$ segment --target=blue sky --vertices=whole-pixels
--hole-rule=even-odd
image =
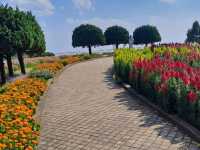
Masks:
[[[26,10],[30,9],[37,18],[45,33],[47,45],[48,50],[56,53],[70,51],[83,50],[80,48],[73,48],[71,45],[71,38],[73,29],[77,26],[83,23],[88,23],[96,25],[100,27],[104,30],[109,26],[115,25],[119,25],[123,26],[129,30],[131,35],[135,28],[141,25],[146,24],[156,25],[160,32],[162,37],[162,42],[183,42],[185,39],[187,30],[191,27],[193,22],[196,20],[200,21],[200,10],[199,8],[200,4],[200,0],[0,0],[0,2],[4,4],[7,3],[12,6],[16,6],[16,5],[22,9]]]

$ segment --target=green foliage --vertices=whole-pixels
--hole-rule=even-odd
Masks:
[[[152,43],[159,42],[161,41],[161,37],[160,34],[155,26],[145,25],[140,27],[139,27],[135,30],[133,34],[134,42],[136,44],[147,44]]]
[[[6,127],[2,124],[0,124],[0,133],[2,134],[6,132]]]
[[[28,56],[31,57],[43,57],[54,56],[56,55],[52,52],[40,52],[42,53],[38,52],[39,53],[28,52]]]
[[[93,25],[85,24],[87,25],[80,25],[79,27],[75,28],[74,32],[73,30],[72,41],[72,46],[75,47],[88,47],[91,55],[91,46],[96,46],[103,45],[105,43],[105,39],[103,33],[101,29]]]
[[[81,60],[89,60],[89,59],[101,57],[101,54],[94,54],[90,55],[86,54],[81,54],[83,55],[78,55],[78,58],[79,56]]]
[[[6,86],[2,86],[1,88],[0,86],[0,94],[2,94],[7,90]]]
[[[54,56],[56,55],[52,52],[44,52],[40,55],[43,57],[50,56]]]
[[[42,30],[34,16],[33,16],[31,12],[26,12],[22,11],[17,8],[16,9],[7,6],[1,5],[0,8],[0,51],[3,55],[7,54],[7,56],[17,54],[21,69],[21,73],[25,74],[25,68],[23,60],[23,54],[24,52],[29,53],[42,53],[46,48],[45,43],[45,39],[44,34]],[[10,65],[9,66],[9,71],[11,75],[12,73],[12,64],[11,59],[7,59]],[[11,57],[6,57],[9,58]]]
[[[129,33],[125,28],[118,26],[114,26],[107,28],[107,29],[104,34],[105,35],[106,43],[107,45],[114,44],[115,44],[118,49],[118,45],[121,44],[127,44],[129,41]]]
[[[63,65],[64,66],[68,65],[69,64],[67,60],[61,60],[61,62]]]
[[[48,80],[52,78],[53,78],[53,74],[48,71],[35,71],[37,70],[33,71],[28,75],[31,77],[35,78],[39,78],[43,79]]]
[[[192,28],[188,30],[187,35],[186,43],[187,42],[195,42],[200,43],[200,26],[198,21],[195,21],[193,24]]]

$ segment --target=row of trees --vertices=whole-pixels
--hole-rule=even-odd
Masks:
[[[198,21],[195,21],[192,26],[192,28],[188,30],[187,35],[187,37],[186,42],[190,43],[197,42],[195,43],[200,43],[200,26]]]
[[[44,33],[43,32],[35,17],[33,16],[31,12],[26,12],[22,11],[17,8],[15,9],[11,7],[2,5],[0,7],[0,64],[1,82],[3,85],[6,81],[6,79],[4,63],[4,59],[8,60],[7,61],[8,70],[9,76],[14,76],[13,68],[12,63],[12,56],[16,55],[19,61],[20,66],[22,74],[26,74],[23,56],[24,53],[30,54],[30,55],[34,53],[42,53],[46,48]]]
[[[101,29],[99,27],[92,25],[87,24],[83,24],[76,28],[73,32],[72,39],[72,43],[73,47],[88,47],[89,51],[89,54],[92,54],[91,48],[92,46],[107,45],[116,45],[117,50],[119,45],[120,44],[127,44],[129,41],[129,32],[124,28],[120,26],[114,26],[107,28],[105,32],[103,33]],[[134,42],[136,44],[144,44],[146,45],[150,43],[153,44],[153,43],[161,41],[161,37],[160,34],[155,26],[146,25],[140,27],[135,30],[133,34]]]

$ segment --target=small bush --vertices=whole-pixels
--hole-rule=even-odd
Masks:
[[[45,52],[40,55],[44,57],[49,56],[55,56],[55,54],[51,52]]]
[[[63,65],[64,66],[68,65],[68,61],[66,60],[61,60],[61,62]]]
[[[0,94],[4,93],[5,91],[6,93],[7,88],[5,86],[1,86],[3,87],[0,87]]]
[[[88,55],[82,55],[81,58],[81,60],[88,60],[92,58],[92,56]]]
[[[32,71],[29,75],[30,77],[35,78],[39,78],[43,79],[48,80],[52,78],[53,78],[53,74],[46,70],[42,71]]]

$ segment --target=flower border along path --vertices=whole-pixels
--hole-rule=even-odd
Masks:
[[[174,46],[169,45],[162,47],[156,47],[152,53],[151,48],[137,49],[125,49],[116,51],[114,60],[115,62],[115,73],[123,82],[132,85],[128,89],[126,85],[123,86],[130,92],[135,95],[165,116],[167,118],[174,122],[189,133],[193,137],[200,142],[199,130],[198,130],[192,126],[199,128],[199,121],[200,117],[199,115],[200,109],[199,105],[200,95],[199,91],[200,87],[199,84],[198,71],[200,71],[200,66],[199,62],[200,54],[198,47],[192,47],[189,45],[180,45],[176,47]],[[135,91],[143,95],[149,99],[147,99],[138,95]],[[180,117],[181,119],[177,118]],[[184,122],[187,121],[188,123]],[[189,125],[192,124],[193,126]]]
[[[46,87],[45,82],[39,79],[31,78],[24,78],[26,79],[16,80],[15,82],[7,84],[6,86],[2,88],[0,99],[0,149],[5,150],[9,149],[10,150],[29,150],[36,149],[37,143],[38,145],[39,126],[32,116],[35,114],[36,107],[38,103],[40,95],[45,91]]]
[[[33,150],[37,149],[39,133],[40,128],[38,115],[41,110],[43,102],[41,101],[45,95],[54,79],[58,77],[64,70],[73,65],[69,65],[63,69],[62,61],[58,61],[48,62],[43,63],[45,67],[38,68],[34,70],[36,73],[22,79],[18,79],[0,88],[0,150]],[[70,56],[70,61],[75,64],[78,60],[80,63],[80,59],[75,59],[73,60]]]

